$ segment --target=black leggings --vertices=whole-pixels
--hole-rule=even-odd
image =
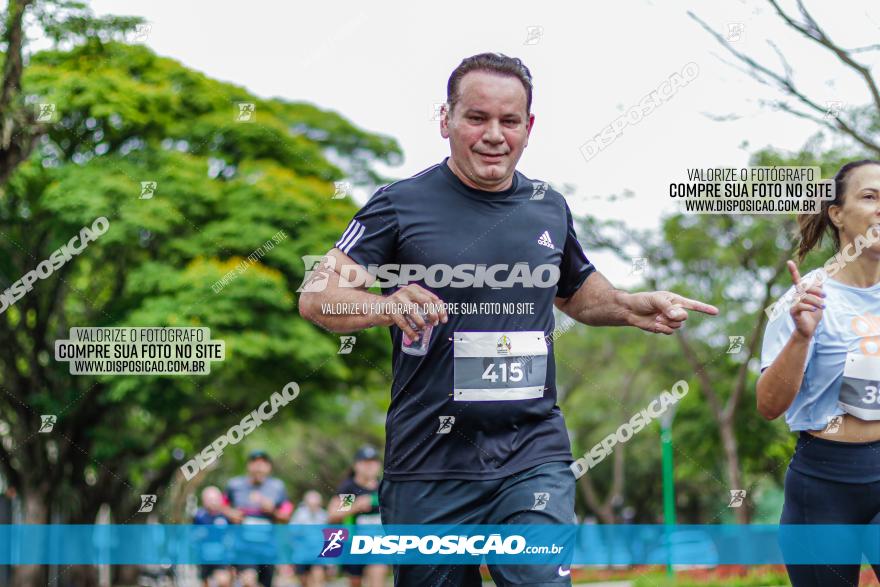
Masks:
[[[806,439],[802,438],[785,478],[785,500],[780,524],[880,524],[880,481],[855,482],[851,475],[854,471],[846,464],[865,466],[871,463],[880,463],[880,443],[855,443],[840,447],[841,443],[812,438]],[[793,587],[815,587],[858,586],[860,565],[819,564],[815,565],[785,565]],[[801,471],[814,472],[827,475],[826,465],[837,466],[842,465],[839,475],[850,482],[835,481],[811,475]],[[876,574],[880,578],[880,565],[872,565]]]

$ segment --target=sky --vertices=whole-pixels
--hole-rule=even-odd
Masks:
[[[668,195],[668,183],[685,178],[688,167],[745,167],[751,153],[765,147],[796,151],[820,128],[814,123],[780,111],[767,104],[783,95],[736,68],[732,56],[688,15],[689,10],[734,41],[734,47],[781,71],[781,62],[770,42],[787,58],[797,83],[821,103],[833,101],[842,109],[867,103],[869,96],[862,82],[825,51],[785,26],[768,3],[756,0],[719,2],[626,0],[612,3],[467,2],[452,0],[436,5],[398,1],[367,5],[357,2],[270,2],[265,0],[196,2],[157,0],[92,0],[95,14],[139,15],[150,23],[144,42],[160,55],[171,57],[214,78],[240,85],[258,96],[308,102],[339,113],[361,128],[396,138],[405,153],[402,166],[380,169],[392,177],[405,178],[443,159],[450,151],[432,115],[435,103],[444,102],[447,77],[464,57],[490,50],[521,58],[533,73],[535,125],[518,169],[528,176],[563,188],[574,214],[621,220],[638,229],[657,227],[662,216],[678,210]],[[835,3],[806,0],[810,10],[829,35],[848,48],[876,43],[880,29],[880,4],[859,0]],[[684,67],[697,74],[648,115],[626,126],[622,135],[588,161],[579,148]],[[632,266],[604,253],[590,259],[617,286],[633,283]],[[864,64],[878,66],[880,51],[856,54]],[[635,196],[612,202],[607,196],[630,190]],[[355,192],[356,199],[363,203],[370,194]],[[781,1],[794,14],[794,2]]]

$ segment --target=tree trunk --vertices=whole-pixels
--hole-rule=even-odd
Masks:
[[[588,474],[585,474],[580,480],[579,486],[586,502],[589,508],[598,518],[602,524],[615,524],[616,522],[613,509],[611,503],[612,501],[610,493],[607,500],[600,501],[596,493]]]
[[[98,578],[97,567],[88,565],[74,565],[70,566],[61,567],[61,577],[58,583],[65,587],[98,587]]]
[[[725,457],[727,472],[727,476],[731,490],[740,490],[744,489],[741,475],[738,453],[738,447],[736,437],[734,432],[732,419],[725,418],[719,421],[720,434]],[[738,524],[749,524],[749,517],[748,494],[739,507],[733,508],[735,517]]]
[[[48,488],[44,486],[30,487],[23,495],[24,519],[24,524],[47,524],[49,519],[48,496]],[[47,583],[47,567],[38,565],[22,565],[13,567],[13,587],[41,587]]]
[[[32,127],[32,118],[21,101],[21,81],[24,65],[23,48],[25,41],[24,23],[26,10],[33,0],[10,0],[7,4],[8,13],[4,15],[3,40],[6,45],[6,51],[2,79],[0,83],[0,185],[4,184],[12,173],[30,154],[34,145],[34,131]]]
[[[140,566],[136,565],[120,565],[115,567],[114,566],[116,578],[113,584],[118,583],[122,585],[136,585],[137,583],[140,572]]]

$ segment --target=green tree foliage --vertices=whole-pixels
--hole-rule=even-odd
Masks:
[[[98,217],[107,217],[111,229],[0,315],[0,414],[7,425],[0,458],[4,473],[28,504],[28,522],[45,522],[53,510],[71,522],[91,523],[100,503],[112,503],[121,522],[135,513],[141,493],[167,493],[183,458],[188,459],[292,379],[303,391],[276,419],[319,422],[322,416],[337,417],[345,405],[330,412],[328,396],[386,394],[387,336],[381,329],[359,334],[356,361],[336,354],[339,339],[298,318],[295,301],[305,268],[300,256],[323,254],[340,235],[355,209],[349,199],[334,199],[334,181],[345,180],[368,186],[384,179],[371,169],[372,162],[398,163],[401,151],[394,140],[362,131],[338,114],[309,105],[256,97],[239,87],[214,80],[141,46],[103,40],[84,24],[80,31],[89,42],[33,55],[23,74],[23,92],[29,102],[56,104],[57,119],[47,125],[34,153],[0,189],[0,288],[5,289]],[[206,377],[71,377],[67,364],[54,361],[54,341],[67,338],[70,326],[209,326],[213,338],[226,340],[227,358]],[[281,242],[254,262],[246,258],[281,230]],[[37,434],[41,414],[57,414],[58,421],[52,434]],[[251,122],[238,121],[239,103],[255,104]],[[141,199],[142,182],[157,182],[153,198]],[[229,272],[232,278],[225,286],[211,288]],[[289,468],[282,453],[275,455],[282,468]]]

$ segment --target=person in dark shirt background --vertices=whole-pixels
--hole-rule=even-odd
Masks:
[[[355,455],[351,476],[343,481],[337,489],[337,495],[332,498],[328,506],[328,524],[364,525],[371,524],[381,524],[378,496],[379,479],[381,464],[378,451],[371,446],[363,446]],[[349,577],[351,587],[384,587],[389,568],[385,565],[343,565],[343,570]]]

